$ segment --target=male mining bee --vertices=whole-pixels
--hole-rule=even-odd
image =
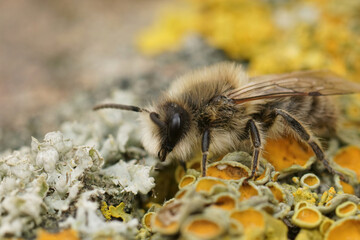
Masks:
[[[221,156],[233,151],[243,150],[252,146],[253,156],[250,179],[254,178],[259,159],[266,139],[288,134],[294,135],[298,140],[307,144],[330,173],[342,175],[333,169],[326,158],[318,138],[336,133],[337,117],[336,109],[328,96],[360,92],[360,85],[345,81],[331,72],[322,70],[316,71],[301,71],[283,74],[267,75],[249,78],[241,65],[230,63],[221,63],[186,74],[175,81],[168,91],[164,93],[157,104],[146,108],[117,104],[102,104],[94,107],[94,110],[105,108],[113,108],[140,112],[143,131],[142,141],[145,148],[149,153],[157,155],[162,162],[167,158],[176,159],[184,166],[186,161],[197,151],[202,150],[202,176],[206,176],[206,166],[209,152],[214,156]]]

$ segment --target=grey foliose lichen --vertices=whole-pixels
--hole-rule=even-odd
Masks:
[[[101,236],[107,236],[120,235],[131,238],[135,236],[139,222],[136,214],[127,222],[114,221],[108,222],[101,213],[99,205],[100,201],[107,201],[105,195],[120,202],[124,201],[131,207],[132,202],[123,196],[148,193],[155,185],[152,175],[153,165],[157,162],[152,158],[147,156],[140,146],[138,137],[136,133],[137,129],[134,121],[127,121],[120,111],[103,111],[96,113],[88,113],[81,122],[73,123],[68,122],[63,124],[60,131],[47,133],[42,141],[33,138],[30,147],[24,147],[17,151],[0,153],[0,239],[6,236],[25,237],[34,237],[37,229],[41,227],[51,231],[55,231],[70,227],[78,231],[83,238],[90,239]],[[124,94],[118,93],[111,101],[125,101],[132,98]],[[133,160],[126,160],[124,156],[134,158]]]

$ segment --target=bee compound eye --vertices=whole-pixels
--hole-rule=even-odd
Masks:
[[[181,121],[179,113],[175,113],[172,118],[170,124],[170,132],[175,133],[173,132],[177,132],[180,128],[181,124]]]

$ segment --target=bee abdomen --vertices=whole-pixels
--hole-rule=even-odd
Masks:
[[[332,135],[336,132],[337,120],[337,109],[335,105],[329,97],[311,97],[311,104],[307,113],[307,123],[312,129],[315,134],[321,136],[328,136]]]
[[[264,131],[270,130],[277,121],[276,113],[274,111],[275,109],[279,109],[287,111],[298,120],[310,127],[315,134],[321,136],[331,135],[335,132],[337,119],[336,109],[334,105],[328,97],[320,96],[308,97],[310,96],[302,97],[297,96],[295,97],[283,98],[275,99],[259,106],[258,111],[252,115],[252,118],[262,123],[262,127]]]

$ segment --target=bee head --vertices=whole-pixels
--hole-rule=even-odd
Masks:
[[[107,108],[112,108],[116,109],[132,111],[137,112],[142,112],[148,114],[152,123],[150,124],[155,124],[155,129],[150,130],[150,135],[147,135],[146,140],[144,143],[145,148],[152,153],[157,153],[160,160],[164,161],[168,155],[186,134],[190,128],[190,116],[188,112],[182,107],[178,104],[173,102],[166,102],[157,109],[158,113],[150,110],[141,108],[136,106],[117,104],[110,103],[108,104],[101,104],[94,107],[93,109],[96,110]]]
[[[160,107],[160,114],[153,112],[150,113],[150,118],[159,128],[161,138],[160,149],[158,153],[158,156],[161,161],[165,160],[167,155],[173,150],[176,145],[186,134],[190,127],[190,117],[188,112],[184,108],[177,104],[172,102],[168,102]]]

